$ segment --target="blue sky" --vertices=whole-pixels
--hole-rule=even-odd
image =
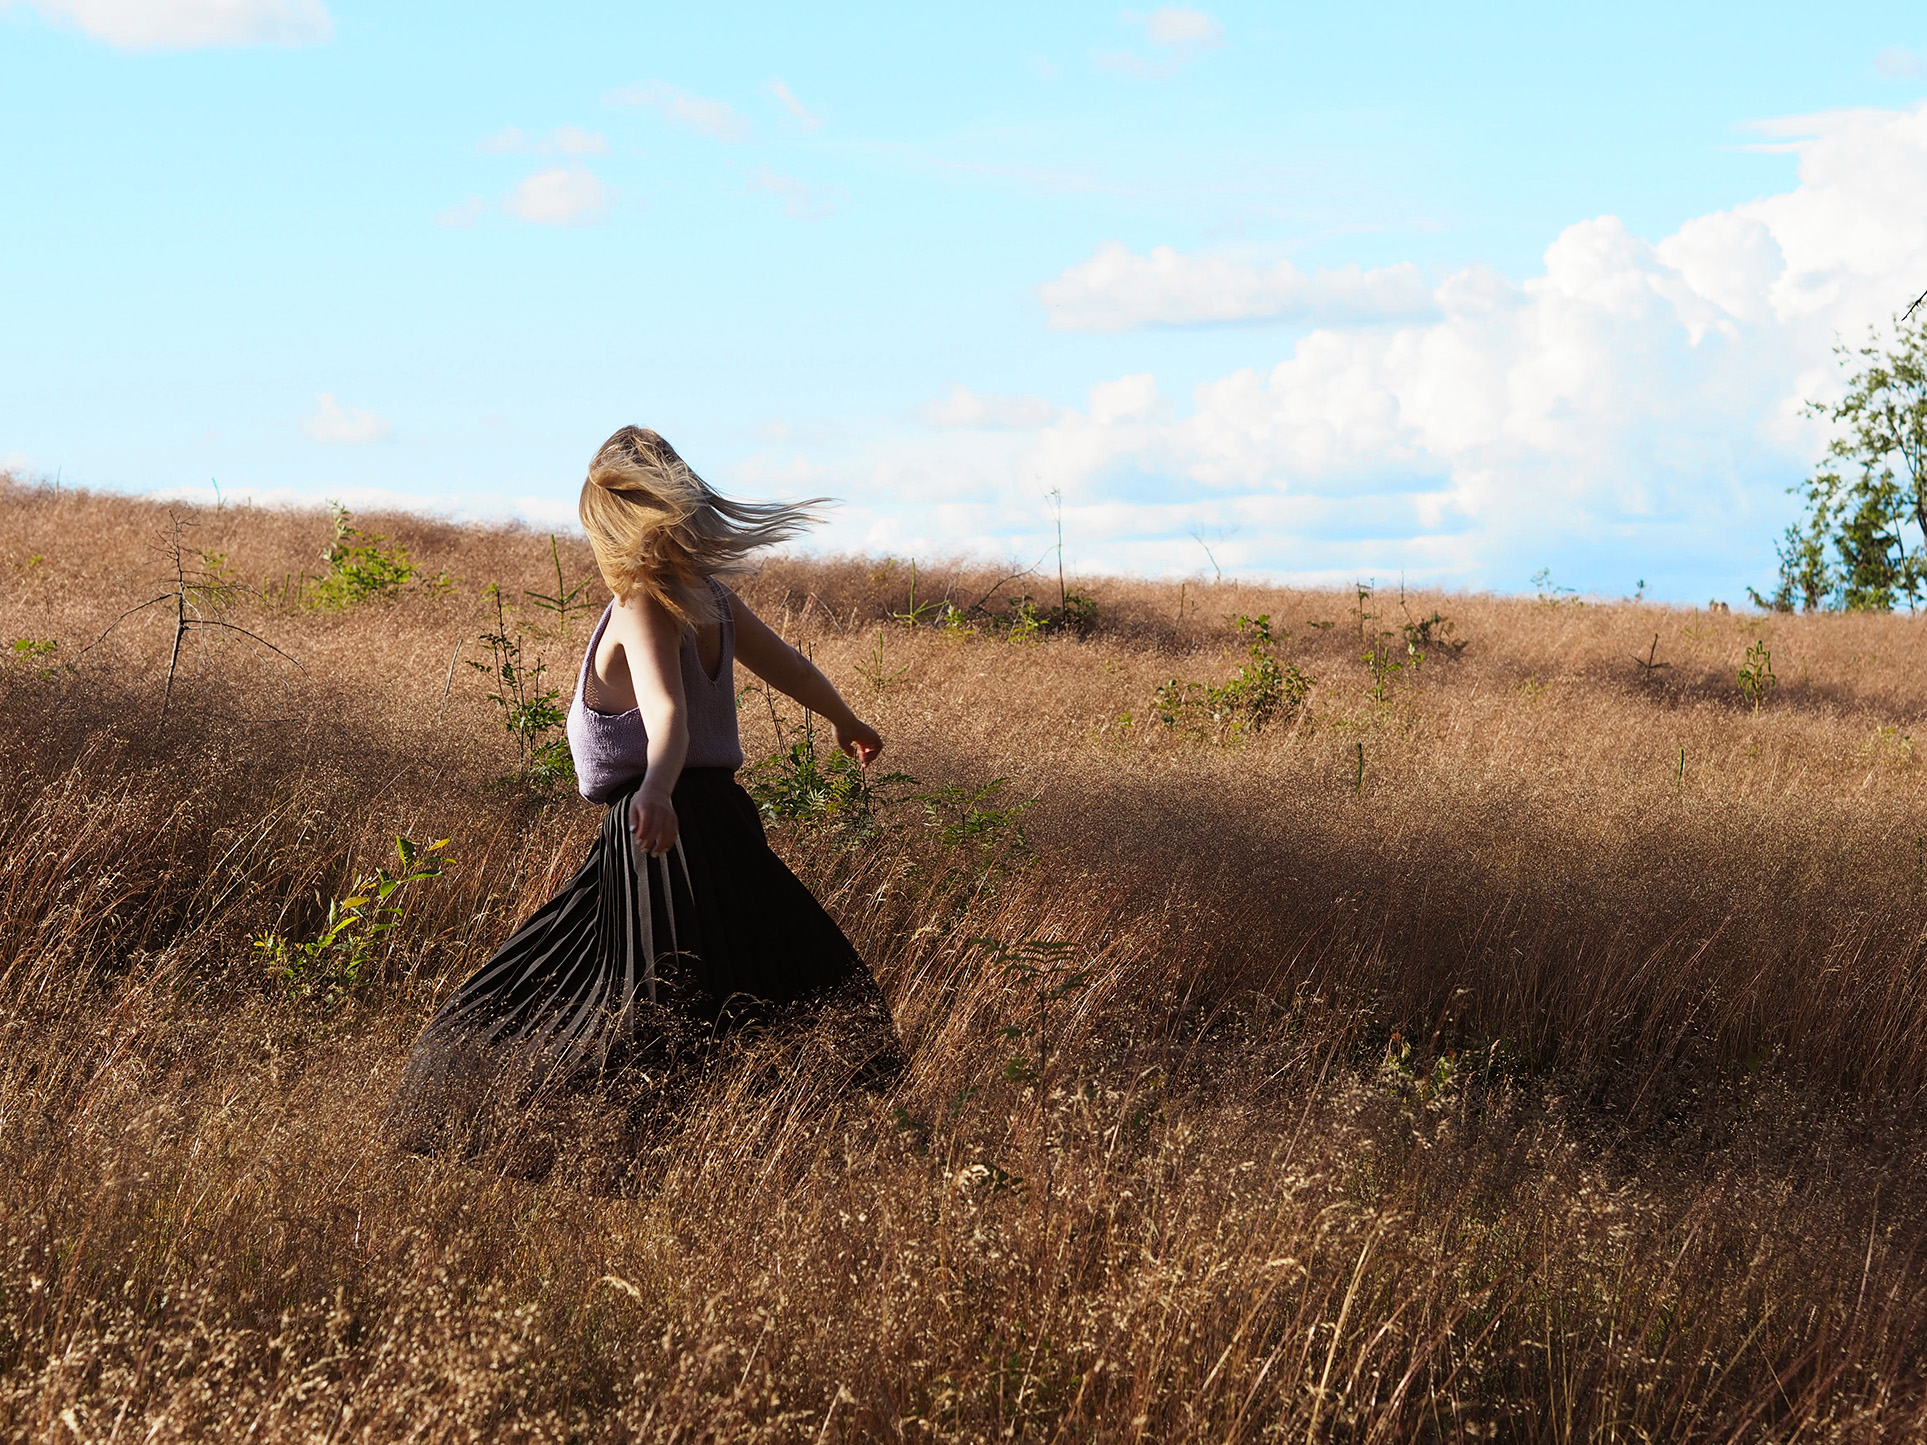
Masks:
[[[1576,587],[1699,600],[1765,581],[1797,481],[1824,440],[1797,404],[1835,384],[1829,349],[1927,287],[1927,21],[1917,7],[1495,6],[969,7],[369,6],[345,0],[0,0],[0,464],[98,487],[354,502],[563,523],[594,445],[625,421],[655,426],[726,491],[842,498],[825,547],[1034,556],[1060,499],[1072,563],[1094,572],[1227,571],[1335,581],[1361,575],[1516,591],[1542,566]]]

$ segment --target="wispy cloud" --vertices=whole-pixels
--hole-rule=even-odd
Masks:
[[[1257,264],[1224,255],[1186,255],[1166,245],[1139,256],[1117,242],[1107,242],[1091,257],[1038,288],[1053,329],[1116,332],[1143,326],[1179,326],[1287,319],[1351,322],[1425,317],[1437,311],[1433,289],[1411,263],[1367,270],[1355,266],[1306,274],[1286,258]]]
[[[747,121],[726,102],[699,96],[656,80],[612,91],[606,98],[610,105],[654,110],[672,124],[697,131],[723,142],[738,143],[750,139],[751,130]]]
[[[348,444],[370,444],[388,439],[392,434],[392,423],[369,409],[341,406],[332,393],[322,393],[317,398],[317,411],[302,426],[309,436],[321,442]]]
[[[541,136],[532,136],[511,125],[482,141],[480,147],[485,152],[495,154],[558,154],[576,156],[608,153],[607,141],[605,135],[574,126],[558,127]]]
[[[1203,11],[1191,8],[1167,6],[1152,12],[1144,21],[1147,37],[1159,46],[1183,49],[1214,47],[1223,44],[1223,28],[1215,18]]]
[[[298,46],[324,42],[333,34],[332,18],[321,0],[0,0],[0,9],[25,4],[56,23],[70,25],[95,38],[124,49],[188,49],[221,46],[273,45]]]
[[[1877,73],[1891,79],[1912,79],[1927,78],[1927,52],[1917,52],[1904,47],[1897,46],[1888,48],[1875,57],[1873,64]]]
[[[1175,74],[1200,51],[1223,45],[1224,29],[1214,17],[1203,11],[1189,7],[1165,6],[1147,14],[1127,12],[1121,17],[1125,23],[1140,27],[1156,52],[1151,59],[1130,51],[1099,53],[1096,58],[1097,66],[1138,80],[1165,79]]]
[[[562,227],[576,227],[597,224],[606,221],[612,192],[596,175],[584,166],[573,165],[539,171],[525,178],[504,201],[504,208],[522,220],[537,224]]]
[[[814,132],[824,125],[823,117],[811,111],[798,99],[785,81],[779,78],[769,82],[766,89],[806,132]]]
[[[1003,396],[977,392],[957,383],[946,397],[927,403],[922,410],[923,419],[932,425],[945,428],[1026,430],[1045,426],[1057,418],[1061,409],[1043,398],[1035,396]]]
[[[1041,193],[1055,195],[1092,194],[1124,195],[1130,193],[1127,189],[1085,172],[1059,170],[1030,166],[938,158],[932,158],[932,163],[943,169],[996,179],[1010,180]]]
[[[819,220],[834,214],[837,208],[837,194],[825,188],[813,187],[802,181],[764,165],[749,177],[750,190],[770,194],[782,199],[785,215],[802,220]]]
[[[469,228],[479,224],[486,210],[485,202],[479,196],[470,196],[460,203],[439,211],[435,217],[436,224],[446,228]]]

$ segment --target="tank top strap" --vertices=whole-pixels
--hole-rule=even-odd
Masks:
[[[593,661],[612,615],[614,604],[613,599],[604,609],[588,641],[580,668],[576,696],[584,706],[594,706],[589,697],[591,690],[595,685],[593,674]]]
[[[720,632],[721,653],[720,672],[725,677],[729,676],[729,670],[734,661],[735,643],[735,633],[733,611],[730,605],[730,590],[717,578],[712,575],[709,580],[716,599]]]

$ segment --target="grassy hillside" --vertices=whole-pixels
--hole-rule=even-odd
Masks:
[[[549,538],[396,516],[359,519],[329,567],[326,515],[175,507],[8,484],[0,498],[0,1420],[15,1439],[457,1440],[1899,1439],[1927,1424],[1927,1227],[1919,1104],[1927,1079],[1927,822],[1918,749],[1927,647],[1907,617],[1769,617],[1605,603],[1071,579],[1096,607],[1059,610],[1058,580],[926,564],[886,562],[772,560],[740,589],[884,731],[892,780],[816,786],[804,752],[758,773],[779,850],[832,907],[887,987],[913,1062],[890,1095],[841,1097],[805,1049],[745,1046],[684,1111],[639,1135],[587,1101],[549,1157],[398,1158],[374,1128],[412,1037],[438,1001],[575,868],[598,819],[505,724],[493,584],[533,690],[568,697],[593,612],[558,616]],[[330,907],[395,858],[395,838],[448,841],[445,873],[402,885],[394,929],[310,958]],[[742,719],[752,760],[800,745],[801,716],[748,693]],[[177,634],[175,601],[115,617],[177,587],[213,626]],[[585,546],[563,541],[563,592],[594,573]]]

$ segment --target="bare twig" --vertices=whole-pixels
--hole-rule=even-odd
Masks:
[[[305,666],[292,656],[268,640],[241,626],[218,619],[205,619],[196,617],[187,620],[187,627],[199,629],[213,628],[237,632],[264,646],[295,666],[305,674]]]
[[[1038,561],[1001,579],[964,610],[964,616],[976,615],[994,594],[1004,586],[1020,578],[1034,574],[1044,558],[1050,555],[1048,548]]]
[[[97,646],[125,619],[146,608],[169,600],[173,594],[166,593],[129,609],[118,615],[98,637],[75,655],[77,660]]]
[[[275,653],[306,674],[305,666],[275,644],[244,627],[218,618],[205,618],[190,596],[198,591],[218,594],[226,589],[219,579],[188,584],[180,538],[181,528],[195,524],[170,513],[173,530],[171,539],[159,549],[174,568],[174,587],[121,613],[90,643],[76,655],[76,661],[98,646],[127,618],[150,607],[170,602],[174,604],[175,624],[156,735],[157,740],[164,729],[184,638],[190,630],[218,629],[239,633]],[[212,574],[200,573],[204,579]]]

